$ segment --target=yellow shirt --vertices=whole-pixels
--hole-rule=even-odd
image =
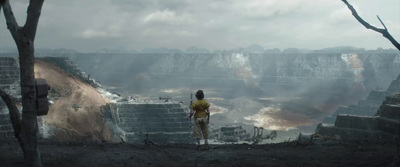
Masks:
[[[207,115],[206,111],[205,111],[207,108],[207,111],[210,105],[206,100],[202,99],[203,100],[195,100],[190,107],[190,109],[194,110],[196,111],[194,117],[197,118],[206,117]]]

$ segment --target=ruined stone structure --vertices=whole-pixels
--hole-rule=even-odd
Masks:
[[[108,108],[109,112],[106,112],[109,119],[122,130],[120,136],[124,141],[132,143],[138,143],[142,144],[150,141],[156,144],[177,143],[190,143],[196,141],[192,139],[192,134],[191,125],[185,112],[185,110],[180,103],[172,101],[166,102],[163,100],[147,100],[145,101],[137,101],[119,102],[116,104],[108,104]]]
[[[331,116],[327,116],[323,121],[323,123],[330,124],[331,124],[335,123],[336,117],[340,114],[344,114],[360,116],[374,116],[384,100],[386,96],[389,96],[394,94],[400,92],[400,74],[396,79],[392,81],[390,85],[386,91],[382,90],[374,90],[370,92],[366,99],[364,99],[360,100],[357,104],[353,105],[339,107]]]
[[[394,80],[386,91],[372,92],[367,99],[369,99],[372,105],[364,105],[364,109],[360,109],[362,106],[362,104],[369,104],[367,103],[360,103],[354,106],[358,106],[359,110],[355,110],[354,107],[347,107],[352,109],[348,110],[345,114],[338,114],[335,121],[334,126],[327,125],[322,124],[318,127],[317,132],[318,135],[335,137],[347,139],[374,138],[392,138],[400,136],[400,94],[398,94],[400,91],[400,75]],[[366,114],[371,114],[374,108],[376,108],[374,116],[361,116],[363,111],[367,111]],[[384,98],[384,100],[378,108],[375,105],[380,98]],[[340,111],[346,111],[342,109],[337,110]],[[389,95],[385,97],[381,97],[385,95]]]
[[[18,95],[19,83],[20,76],[19,69],[19,65],[17,59],[13,58],[5,57],[0,57],[0,89],[4,90],[9,93],[14,95]],[[14,137],[14,134],[12,126],[10,120],[8,109],[6,105],[3,101],[4,100],[0,100],[0,138],[5,138]]]

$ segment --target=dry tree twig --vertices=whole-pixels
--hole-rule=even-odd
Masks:
[[[384,28],[385,29],[379,28],[378,28],[369,24],[369,23],[365,21],[359,16],[357,12],[352,5],[347,2],[347,0],[342,0],[347,6],[351,11],[353,16],[364,26],[368,29],[370,29],[379,33],[380,33],[386,38],[399,50],[400,50],[400,45],[392,36],[388,31],[387,27],[385,25],[379,17],[377,14],[377,17],[379,21],[380,21]]]

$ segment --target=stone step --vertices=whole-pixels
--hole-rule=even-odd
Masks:
[[[391,95],[393,96],[388,96],[386,97],[384,102],[382,103],[385,104],[399,104],[400,102],[400,97],[396,95]]]
[[[120,127],[134,127],[138,126],[138,127],[142,126],[147,127],[188,127],[190,124],[187,122],[135,122],[125,121],[121,121],[119,124]]]
[[[379,130],[377,126],[377,117],[373,116],[368,117],[366,116],[345,115],[344,115],[338,115],[335,122],[335,127],[342,128],[347,128],[365,130]]]
[[[357,104],[358,107],[364,109],[377,110],[382,103],[382,101],[365,100],[360,100]]]
[[[400,80],[393,80],[390,85],[388,89],[387,90],[387,91],[392,92],[400,92]]]
[[[120,115],[119,120],[121,122],[187,122],[190,120],[186,117],[142,117],[121,117]]]
[[[317,134],[325,137],[329,137],[337,139],[356,140],[368,138],[383,138],[381,137],[389,138],[393,138],[393,136],[388,136],[383,134],[382,132],[374,130],[364,130],[348,128],[343,128],[335,127],[331,126],[333,127],[319,127],[317,130]]]
[[[324,118],[323,123],[330,124],[334,124],[334,123],[336,120],[336,116],[328,116]]]
[[[335,119],[337,115],[341,114],[345,114],[347,110],[348,107],[344,106],[340,106],[332,115],[332,117],[335,117]]]
[[[400,120],[400,105],[386,104],[387,105],[382,105],[379,110],[378,114],[379,116],[387,118],[392,119]]]
[[[123,127],[119,127],[126,132],[140,132],[144,133],[149,132],[170,132],[168,133],[175,132],[191,132],[192,130],[190,126],[174,127],[155,127],[139,126],[135,126],[131,127],[129,126],[125,126]]]
[[[363,116],[363,117],[351,115],[338,115],[335,124],[335,128],[352,129],[371,131],[380,131],[385,133],[388,134],[396,136],[399,135],[400,125],[400,120],[385,118],[386,117],[370,116],[372,117]]]
[[[377,110],[370,110],[358,108],[358,107],[353,105],[352,107],[348,106],[349,107],[340,107],[332,116],[338,115],[340,114],[357,115],[362,116],[369,115],[367,116],[372,116],[376,114]]]
[[[3,138],[11,138],[15,137],[14,132],[15,131],[0,131],[0,139]]]
[[[131,141],[143,142],[146,137],[144,134],[150,134],[149,139],[154,142],[161,143],[177,143],[188,142],[188,136],[191,136],[192,130],[191,125],[187,117],[188,115],[185,110],[180,103],[172,104],[141,104],[119,103],[118,106],[117,116],[118,118],[118,124],[121,129],[125,131],[125,136],[126,140]]]
[[[138,104],[122,103],[118,103],[118,108],[122,109],[125,108],[143,109],[163,109],[178,108],[182,108],[182,105],[180,103],[166,104]]]
[[[188,115],[187,114],[183,112],[167,113],[147,113],[129,112],[118,112],[118,117],[122,118],[123,117],[135,117],[139,118],[146,117],[158,118],[159,117],[167,117],[182,118],[186,117],[186,119]]]
[[[8,119],[0,119],[0,125],[11,125],[11,121],[8,117]]]
[[[379,101],[382,102],[385,98],[385,97],[389,95],[391,93],[388,91],[379,91],[373,90],[373,92],[372,90],[366,99],[367,100],[375,101]]]
[[[0,125],[0,131],[13,131],[13,128],[11,124],[6,124],[8,125]]]
[[[179,121],[173,122],[156,121],[149,122],[151,121],[143,121],[145,122],[139,121],[131,121],[121,120],[119,123],[120,126],[131,125],[144,125],[153,126],[157,125],[164,126],[172,126],[185,125],[189,125],[190,123],[189,121],[185,121],[177,122]]]
[[[0,114],[0,121],[7,120],[11,119],[10,118],[9,114]]]
[[[372,116],[376,115],[377,111],[377,109],[371,110],[371,108],[368,109],[358,108],[359,107],[355,108],[351,107],[351,109],[350,107],[347,114],[351,115],[366,116]]]
[[[400,121],[398,120],[390,119],[382,117],[379,117],[378,119],[377,126],[380,131],[393,135],[397,136],[400,135],[399,133]]]
[[[145,109],[131,108],[127,108],[123,109],[119,108],[118,111],[118,113],[161,113],[159,114],[166,113],[181,113],[185,111],[184,109],[180,108],[157,108]]]

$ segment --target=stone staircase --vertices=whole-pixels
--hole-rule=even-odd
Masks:
[[[398,92],[400,92],[400,74],[396,79],[392,81],[390,85],[386,91],[382,90],[375,90],[370,92],[366,99],[360,100],[357,104],[353,105],[339,107],[331,116],[327,116],[323,121],[323,123],[328,124],[334,124],[336,119],[338,115],[343,114],[361,116],[374,116],[384,100],[385,100],[385,97],[392,95]]]
[[[167,102],[155,100],[144,102],[119,102],[114,106],[116,107],[111,114],[109,114],[114,123],[119,126],[122,131],[121,137],[127,142],[134,143],[145,143],[146,138],[147,139],[157,144],[176,143],[191,143],[195,141],[192,137],[192,132],[190,124],[184,109],[180,103],[176,102]]]
[[[327,126],[323,124],[317,128],[317,134],[322,136],[326,136],[339,138],[344,139],[351,139],[382,138],[391,139],[400,136],[400,95],[396,94],[396,95],[387,96],[382,104],[379,108],[375,116],[367,116],[345,115],[337,115],[337,117],[334,126]]]

